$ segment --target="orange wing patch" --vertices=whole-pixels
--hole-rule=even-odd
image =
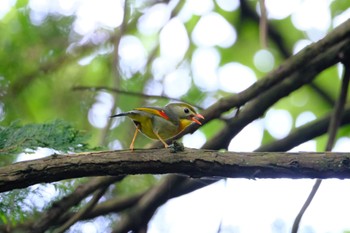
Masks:
[[[142,111],[156,115],[161,117],[167,120],[169,120],[169,118],[167,114],[166,114],[164,110],[160,109],[152,108],[135,108],[135,110]]]

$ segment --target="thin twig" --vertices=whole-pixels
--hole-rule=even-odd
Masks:
[[[259,0],[260,9],[261,15],[259,25],[260,41],[262,48],[267,48],[267,13],[266,9],[265,0]]]
[[[318,190],[320,186],[322,181],[321,179],[317,179],[309,195],[299,212],[295,219],[292,227],[292,231],[290,232],[294,233],[298,232],[298,230],[300,223],[302,217],[313,199]]]
[[[112,82],[114,87],[116,87],[120,86],[120,79],[121,81],[119,66],[119,46],[121,39],[125,32],[127,28],[127,22],[129,17],[128,10],[128,1],[126,0],[124,2],[124,14],[122,23],[120,27],[119,28],[119,33],[116,33],[114,44],[114,47],[113,58],[111,62],[112,78]],[[106,125],[101,131],[99,143],[101,146],[105,146],[107,143],[108,134],[109,134],[111,126],[113,121],[109,118]],[[112,115],[115,111],[117,107],[118,103],[118,93],[114,91],[114,100],[111,108],[110,109],[110,115]]]
[[[175,98],[173,98],[161,95],[151,95],[138,92],[129,91],[123,90],[116,88],[107,87],[101,86],[92,87],[86,86],[76,86],[72,88],[73,91],[80,90],[84,90],[97,91],[104,90],[121,94],[134,96],[142,98],[159,99],[163,99],[170,100],[178,102],[184,102],[183,100]],[[198,109],[203,109],[203,108],[192,103],[188,103],[190,104]]]
[[[96,190],[107,185],[115,182],[122,179],[122,176],[118,177],[107,177],[109,178],[98,177],[94,179],[88,183],[78,186],[75,191],[68,195],[64,197],[60,200],[54,203],[51,208],[50,208],[42,214],[40,219],[35,220],[31,227],[32,232],[43,232],[47,230],[53,222],[57,221],[58,217],[69,210],[73,206],[77,205],[81,200]]]
[[[287,46],[286,41],[286,40],[275,26],[271,24],[267,21],[267,34],[270,40],[274,42],[276,46],[284,58],[287,58],[291,56],[291,50],[290,46]],[[253,7],[251,7],[248,0],[240,0],[240,6],[241,14],[243,19],[246,18],[252,19],[255,23],[260,23],[260,18]]]
[[[350,78],[350,70],[346,63],[345,66],[345,71],[343,76],[339,98],[336,104],[335,109],[331,118],[328,130],[329,135],[325,151],[331,151],[334,145],[337,131],[339,127],[344,109],[345,104],[348,91],[348,87]],[[319,188],[322,182],[322,179],[317,179],[307,199],[298,214],[294,221],[292,228],[292,233],[297,233],[298,231],[301,219],[313,199]]]
[[[53,232],[56,233],[63,233],[68,229],[74,224],[78,221],[87,213],[91,211],[109,187],[109,184],[104,187],[97,190],[94,195],[90,202],[82,209],[73,216],[65,223]]]

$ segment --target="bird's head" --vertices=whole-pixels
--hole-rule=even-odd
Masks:
[[[192,106],[185,103],[171,103],[165,106],[165,111],[169,117],[170,118],[175,121],[179,121],[183,127],[187,127],[189,125],[193,122],[194,122],[200,125],[203,124],[198,120],[200,119],[204,119],[204,117],[200,114],[196,113],[195,109]]]

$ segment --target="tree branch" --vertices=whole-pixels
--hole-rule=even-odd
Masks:
[[[203,147],[205,148],[216,149],[227,148],[232,138],[242,130],[247,125],[254,120],[263,115],[266,110],[282,98],[288,95],[305,84],[310,82],[315,78],[318,73],[339,61],[338,55],[341,53],[342,49],[346,49],[346,52],[349,53],[350,46],[350,36],[348,40],[341,42],[329,48],[327,53],[320,53],[316,55],[308,61],[308,66],[295,70],[291,76],[276,84],[265,91],[256,98],[245,105],[238,116],[233,118],[228,124],[229,125],[217,133],[211,141],[206,143]]]
[[[328,129],[328,140],[326,146],[325,151],[331,151],[334,145],[336,137],[337,132],[341,121],[341,117],[343,114],[347,96],[348,94],[348,89],[350,77],[350,69],[349,71],[346,61],[345,66],[345,70],[344,75],[342,81],[340,94],[334,110],[332,115],[330,121]],[[297,233],[300,223],[301,219],[308,207],[311,203],[321,184],[322,183],[322,179],[317,179],[308,197],[295,219],[292,228],[292,233]]]
[[[174,101],[183,102],[183,100],[175,98],[168,97],[163,95],[151,95],[143,93],[131,91],[122,90],[117,88],[113,88],[105,86],[94,86],[96,87],[90,86],[76,86],[71,89],[74,91],[83,91],[87,90],[92,91],[98,91],[103,90],[107,91],[121,94],[126,95],[134,96],[142,98],[159,99],[173,100]],[[201,107],[194,104],[195,103],[189,103],[193,106],[199,109],[203,109]]]
[[[250,109],[251,113],[244,114],[244,109],[239,113],[238,119],[234,119],[230,127],[226,127],[223,131],[218,133],[218,139],[220,142],[214,140],[210,143],[205,145],[205,148],[216,149],[226,148],[230,139],[249,123],[263,114],[266,109],[282,98],[288,95],[305,84],[310,82],[315,78],[317,74],[340,61],[341,61],[340,54],[346,54],[350,53],[350,19],[335,29],[324,38],[317,42],[308,46],[297,54],[289,58],[280,66],[242,92],[222,98],[201,113],[206,117],[202,122],[204,124],[214,119],[219,118],[221,114],[235,107],[240,107],[254,99],[255,103],[250,103]],[[194,132],[199,126],[194,124],[185,129],[181,134],[175,137],[176,139],[187,133]],[[266,98],[262,100],[261,96],[265,95]],[[245,119],[246,115],[249,118]],[[221,140],[224,138],[226,141]]]
[[[258,152],[262,152],[267,151],[271,152],[276,151],[287,151],[292,148],[301,144],[309,140],[311,140],[326,133],[328,126],[330,122],[331,114],[329,114],[321,118],[316,120],[308,123],[296,129],[284,138],[275,141],[261,146],[254,151]],[[350,123],[350,106],[344,110],[344,113],[339,118],[340,122],[340,126]]]
[[[268,21],[266,21],[266,26],[267,30],[266,35],[268,35],[269,39],[274,42],[276,46],[279,50],[282,56],[285,58],[292,56],[291,49],[286,45],[285,40],[280,32],[273,24]],[[246,0],[240,0],[240,2],[242,18],[244,17],[250,19],[251,19],[260,26],[262,21],[259,16],[256,12],[254,8],[254,7],[249,6],[249,5]],[[309,83],[310,87],[323,99],[326,101],[325,102],[331,106],[333,106],[335,102],[325,90],[316,84],[314,83]]]
[[[105,193],[109,186],[110,185],[106,185],[106,186],[97,190],[94,195],[91,201],[78,212],[77,212],[66,222],[62,225],[56,229],[55,228],[54,233],[63,233],[68,229],[74,224],[82,218],[85,214],[90,212],[94,207],[100,199]]]
[[[46,231],[50,227],[52,223],[56,221],[62,214],[67,212],[70,208],[78,204],[83,199],[93,192],[98,189],[108,187],[112,183],[119,181],[124,177],[120,176],[118,177],[111,177],[107,178],[101,177],[97,177],[87,184],[83,184],[77,187],[75,191],[56,202],[52,206],[52,207],[47,210],[42,214],[40,219],[36,219],[34,223],[29,224],[31,232],[35,232],[37,233]],[[27,228],[24,225],[23,228]]]
[[[116,233],[126,233],[133,229],[135,233],[140,231],[138,230],[146,228],[147,224],[159,206],[165,203],[169,198],[169,189],[173,189],[182,184],[187,178],[183,176],[170,175],[156,186],[147,191],[134,207],[128,210],[127,214],[122,217],[116,228],[111,232]]]
[[[34,184],[88,176],[106,176],[111,175],[115,176],[129,174],[156,174],[179,173],[194,177],[206,177],[210,176],[219,177],[246,178],[350,178],[350,155],[346,153],[328,153],[327,156],[323,153],[290,153],[268,152],[239,153],[231,152],[219,152],[208,150],[187,149],[183,152],[175,154],[169,153],[168,149],[154,149],[150,150],[141,150],[132,152],[128,151],[112,151],[85,153],[69,155],[57,155],[47,158],[17,163],[1,168],[0,169],[0,192],[4,192],[17,188],[23,188]]]

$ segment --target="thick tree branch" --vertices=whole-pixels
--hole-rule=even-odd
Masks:
[[[295,76],[301,78],[298,80],[302,83],[301,84],[308,81],[309,80],[313,78],[305,78],[305,76],[302,80],[302,75],[299,74],[294,76],[295,78]],[[313,72],[319,72],[318,67],[321,67],[317,65],[318,66],[312,67],[309,69]],[[197,183],[192,181],[191,181],[188,182],[188,186],[190,189],[195,186],[192,184]],[[334,49],[330,51],[335,51],[335,52],[331,54],[336,54],[339,52],[339,48],[337,45]],[[291,86],[290,83],[294,81],[295,80],[291,80],[287,82],[284,82],[284,85]],[[316,63],[320,62],[321,59],[323,59],[322,55],[321,58],[315,59]],[[327,60],[333,62],[337,62],[336,58],[331,59],[333,60]],[[244,97],[244,95],[238,96],[241,94],[235,96]],[[199,185],[199,187],[206,186],[204,185]],[[181,192],[180,190],[180,195],[183,194],[182,190]],[[236,99],[239,100],[243,100],[240,98]],[[279,86],[277,85],[278,87],[275,88],[279,89]],[[344,44],[339,45],[342,46],[344,46]],[[332,63],[327,63],[331,65]],[[283,90],[283,88],[279,90]],[[296,85],[299,86],[300,84]],[[345,47],[346,49],[348,48],[346,47]],[[266,82],[265,84],[267,84]],[[253,109],[252,107],[251,109]],[[210,181],[209,183],[211,183]],[[196,189],[195,187],[194,189]],[[185,192],[186,194],[186,191]]]
[[[288,95],[305,84],[311,82],[316,76],[319,73],[331,66],[341,61],[340,54],[346,54],[350,53],[350,19],[334,30],[321,40],[304,48],[302,51],[286,60],[281,66],[274,70],[245,90],[237,94],[222,98],[214,104],[201,113],[206,117],[202,122],[204,124],[219,117],[223,113],[233,108],[242,106],[254,99],[256,104],[252,103],[249,110],[255,113],[254,115],[248,114],[250,119],[244,119],[245,122],[235,119],[232,123],[230,129],[228,126],[223,132],[219,132],[219,140],[225,137],[227,141],[220,142],[213,141],[204,148],[217,149],[225,148],[228,145],[227,142],[252,120],[257,118],[263,114],[266,109],[283,97]],[[174,138],[180,138],[183,134],[193,132],[200,126],[196,125],[192,125],[185,129],[182,134]],[[265,94],[266,99],[262,100],[261,96]],[[242,118],[243,111],[238,115]],[[257,105],[258,109],[254,110]]]
[[[40,160],[14,164],[0,169],[0,190],[5,191],[15,188],[22,188],[38,182],[48,182],[75,177],[102,175],[133,174],[144,172],[156,174],[163,173],[181,173],[196,177],[209,176],[223,176],[253,178],[276,177],[286,177],[293,178],[308,177],[325,178],[330,177],[349,178],[349,158],[347,154],[331,154],[327,156],[320,154],[307,154],[263,153],[233,154],[227,153],[223,154],[211,151],[203,151],[189,150],[176,154],[169,154],[167,150],[160,150],[129,152],[106,152],[76,155],[57,156]],[[329,36],[322,41],[311,46],[303,51],[307,56],[301,55],[297,58],[289,60],[276,71],[268,75],[265,80],[254,85],[245,92],[223,99],[206,111],[210,113],[206,116],[208,120],[213,119],[208,116],[218,116],[224,111],[236,106],[240,106],[265,92],[270,88],[284,80],[289,79],[289,82],[294,82],[295,70],[299,69],[303,72],[310,71],[317,73],[338,61],[333,55],[341,51],[348,52],[349,38],[349,26],[343,26],[344,31],[335,33],[335,37]],[[323,53],[327,55],[329,59],[321,60],[325,57],[321,57],[309,68],[314,59]],[[13,170],[17,165],[20,169],[17,173]],[[186,184],[190,182],[181,182],[181,187]],[[179,195],[185,193],[179,189]],[[298,79],[302,84],[305,79]],[[18,185],[13,184],[18,180]],[[306,81],[311,80],[307,76]],[[285,92],[285,88],[279,91]],[[193,183],[187,187],[193,187]],[[349,25],[349,21],[344,24]]]
[[[111,232],[116,233],[124,233],[134,230],[134,232],[139,232],[139,229],[144,229],[158,207],[166,202],[169,198],[169,189],[172,189],[182,184],[186,179],[186,177],[173,175],[170,175],[159,184],[151,189],[147,192],[143,196],[134,207],[130,209],[126,215],[122,217],[116,228]]]
[[[45,211],[41,216],[42,217],[38,219],[34,222],[27,225],[31,226],[29,231],[37,233],[46,231],[50,227],[53,222],[57,221],[58,218],[65,213],[72,207],[80,203],[83,199],[96,190],[100,188],[106,188],[112,183],[119,181],[124,177],[120,176],[118,177],[111,177],[107,178],[101,177],[97,177],[87,184],[83,184],[77,187],[75,191],[58,201],[53,203],[52,207]],[[26,225],[21,227],[26,228]]]
[[[268,152],[277,151],[287,151],[292,148],[301,144],[309,140],[311,140],[326,133],[330,122],[331,114],[329,114],[324,117],[308,123],[298,128],[297,128],[284,138],[275,141],[261,146],[255,151],[259,152],[270,151]],[[350,109],[349,107],[344,110],[343,116],[339,118],[340,122],[340,126],[350,123]]]
[[[240,153],[232,152],[219,152],[208,150],[185,149],[185,151],[174,154],[165,149],[152,149],[154,150],[126,151],[113,151],[86,153],[73,155],[57,155],[53,157],[17,163],[4,167],[0,169],[0,192],[8,191],[17,188],[23,188],[35,184],[45,182],[51,182],[65,179],[92,176],[136,174],[156,174],[179,173],[194,177],[205,177],[212,176],[216,177],[251,178],[350,178],[350,154],[344,153],[333,153],[326,156],[324,153],[289,153],[267,152]]]
[[[350,45],[350,37],[346,41],[339,43],[328,49],[328,53],[321,53],[317,55],[308,62],[308,66],[297,70],[288,78],[271,87],[266,91],[259,95],[259,98],[256,98],[245,105],[245,106],[237,117],[232,118],[227,127],[217,133],[212,140],[204,145],[204,148],[216,149],[227,148],[232,138],[242,130],[247,125],[254,120],[263,115],[266,110],[282,98],[288,95],[305,84],[313,80],[317,74],[327,67],[335,64],[339,60],[338,56],[343,49],[346,49],[347,53],[349,53]]]
[[[287,46],[285,42],[286,40],[282,35],[278,29],[273,25],[273,23],[267,21],[267,33],[266,33],[271,41],[273,41],[283,57],[286,58],[292,56],[291,50],[292,49]],[[251,19],[256,23],[260,25],[262,20],[260,18],[253,7],[248,4],[246,0],[240,0],[242,19],[246,18]],[[333,106],[335,101],[332,99],[328,93],[315,83],[309,83],[310,87],[327,103],[331,106]]]

